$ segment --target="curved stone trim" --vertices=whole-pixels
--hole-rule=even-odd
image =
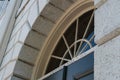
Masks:
[[[79,1],[75,3],[67,9],[57,22],[52,22],[55,23],[53,28],[50,32],[50,33],[45,42],[39,54],[39,58],[37,60],[34,73],[36,73],[32,75],[35,77],[35,76],[38,77],[37,75],[41,76],[45,73],[46,67],[48,63],[50,56],[52,52],[60,37],[63,33],[74,20],[81,15],[88,11],[92,9],[94,9],[93,3],[94,2],[90,0],[86,1],[82,0],[83,1]],[[39,71],[39,67],[40,65],[40,69]]]

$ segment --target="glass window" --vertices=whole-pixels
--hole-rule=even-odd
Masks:
[[[94,39],[94,14],[93,10],[90,11],[84,14],[74,21],[64,33],[61,37],[61,38],[56,46],[56,47],[53,52],[51,56],[51,60],[50,58],[48,66],[46,72],[46,73],[50,73],[49,72],[64,64],[67,62],[68,62],[79,55],[90,49],[94,46],[95,46]]]

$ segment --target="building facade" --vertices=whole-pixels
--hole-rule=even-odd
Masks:
[[[0,80],[120,80],[120,53],[119,55],[120,49],[120,26],[119,28],[120,20],[120,0],[1,0],[0,3],[0,64]]]

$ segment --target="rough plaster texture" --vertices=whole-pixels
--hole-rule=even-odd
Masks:
[[[120,22],[120,0],[107,0],[106,2],[95,11],[95,40],[99,46],[98,47],[95,51],[95,55],[94,59],[95,61],[94,72],[95,70],[94,74],[95,80],[120,80],[120,24],[119,26]],[[96,4],[101,0],[95,0],[95,4]]]
[[[102,43],[102,38],[106,35],[113,31],[117,28],[120,28],[120,17],[119,19],[120,15],[120,0],[107,0],[104,4],[95,11],[95,32],[96,38],[95,36],[95,41],[99,43],[100,40]],[[96,3],[98,0],[95,0]],[[112,34],[115,35],[117,34]],[[110,34],[109,36],[111,37]]]
[[[29,13],[28,20],[31,26],[32,26],[38,16],[38,6],[36,1],[32,6]]]
[[[95,55],[94,60],[95,58],[95,75],[94,73],[95,77],[95,80],[120,80],[120,36],[119,36],[115,38],[100,46],[95,50],[95,54],[93,55]]]
[[[94,3],[95,5],[99,3],[101,0],[94,0]]]
[[[37,45],[35,47],[38,48],[41,46],[42,42],[40,44],[39,41],[37,40],[41,40],[43,41],[44,36],[43,36],[36,32],[31,32],[29,36],[28,35],[34,22],[41,12],[46,4],[48,3],[48,0],[30,0],[28,4],[25,7],[24,5],[26,4],[27,0],[24,0],[20,8],[19,8],[15,23],[14,28],[12,32],[12,34],[7,47],[6,54],[3,60],[2,64],[0,68],[0,80],[25,80],[25,79],[29,80],[31,77],[33,66],[35,62],[37,56],[38,50],[37,50],[33,47],[35,46],[31,44],[35,44],[34,43]],[[27,41],[26,44],[28,43],[29,44],[29,41],[34,38],[35,42],[33,43],[30,43],[30,45],[34,46],[32,47],[24,44],[26,39],[27,38],[31,39]],[[40,39],[36,38],[39,37]],[[39,43],[38,46],[37,43],[38,43]],[[19,17],[18,15],[19,13]],[[31,36],[32,34],[32,38]],[[17,64],[16,62],[17,60]],[[26,8],[23,8],[24,7]]]

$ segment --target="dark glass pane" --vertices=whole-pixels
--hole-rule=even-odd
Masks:
[[[67,30],[64,34],[69,45],[69,46],[75,41],[75,37],[76,27],[76,20]]]
[[[57,68],[59,65],[61,60],[53,58],[51,58],[49,63],[47,69],[46,73],[48,73],[53,70]]]
[[[93,12],[94,11],[89,11],[89,12],[84,14],[79,18],[79,22],[78,33],[78,39],[82,39],[83,36],[85,32],[87,26],[89,22],[89,20],[91,16],[91,15]],[[88,31],[88,33],[91,32],[94,32],[92,30],[92,26],[91,28],[92,22]],[[86,36],[87,37],[88,34]],[[94,27],[94,26],[93,25],[93,27]],[[89,30],[90,30],[90,31],[89,32]]]
[[[63,39],[61,38],[56,47],[54,51],[53,50],[53,55],[57,56],[62,57],[67,49],[66,45],[65,44]]]

